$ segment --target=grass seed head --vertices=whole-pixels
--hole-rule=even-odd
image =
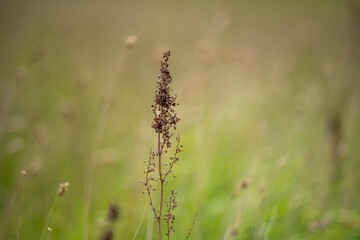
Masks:
[[[63,195],[68,191],[69,183],[70,182],[63,182],[65,183],[60,183],[58,191],[58,196],[62,196]]]
[[[124,44],[126,48],[130,49],[131,48],[135,46],[138,41],[138,37],[135,35],[130,35],[126,37],[124,41]]]

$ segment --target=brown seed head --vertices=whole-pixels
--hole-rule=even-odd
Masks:
[[[112,240],[114,239],[114,235],[112,229],[107,229],[101,236],[99,240]]]
[[[118,219],[120,214],[119,210],[119,206],[116,204],[111,204],[108,211],[108,218],[109,222],[113,223],[114,222]]]

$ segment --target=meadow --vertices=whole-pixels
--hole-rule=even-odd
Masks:
[[[0,239],[102,239],[103,232],[111,227],[115,239],[157,239],[155,221],[141,183],[150,149],[156,146],[156,135],[151,126],[153,116],[151,107],[158,78],[160,62],[165,51],[170,50],[169,69],[173,79],[172,88],[177,97],[177,113],[181,120],[177,126],[183,147],[179,161],[174,168],[176,178],[172,179],[167,189],[174,188],[177,192],[175,231],[171,239],[185,239],[197,211],[197,217],[189,239],[302,239],[360,239],[360,69],[360,4],[353,1],[283,1],[127,1],[23,1],[0,1]],[[109,206],[118,206],[118,219],[112,223],[107,220]]]

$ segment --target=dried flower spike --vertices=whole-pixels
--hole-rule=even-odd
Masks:
[[[154,99],[154,103],[151,105],[152,111],[154,117],[151,126],[154,129],[157,136],[157,150],[150,150],[149,157],[147,163],[147,168],[144,172],[146,178],[140,182],[144,185],[149,201],[149,203],[155,217],[157,224],[158,240],[162,240],[162,224],[166,224],[166,230],[165,234],[167,239],[170,239],[171,233],[175,231],[173,224],[176,218],[173,212],[177,206],[176,197],[176,192],[172,189],[169,196],[166,201],[164,189],[168,181],[168,176],[172,174],[174,165],[179,161],[178,154],[183,151],[180,142],[180,135],[175,133],[176,129],[176,125],[180,120],[175,112],[175,108],[178,104],[176,95],[172,95],[172,90],[170,86],[172,78],[168,69],[168,62],[170,55],[170,51],[163,53],[163,59],[160,64],[160,74],[158,78]],[[158,204],[155,200],[153,194],[158,194]],[[175,139],[175,146],[173,146],[173,136]]]

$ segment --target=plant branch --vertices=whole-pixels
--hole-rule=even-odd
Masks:
[[[159,172],[160,188],[160,197],[159,210],[159,214],[157,218],[158,222],[158,232],[159,240],[163,239],[162,238],[161,229],[161,220],[163,204],[164,186],[164,182],[162,172],[162,164],[161,160],[162,155],[161,144],[160,135],[160,131],[158,134],[158,168]]]
[[[188,239],[190,236],[196,221],[197,216],[198,212],[196,212],[196,213],[193,220],[192,224],[186,237],[186,240],[188,240]]]

